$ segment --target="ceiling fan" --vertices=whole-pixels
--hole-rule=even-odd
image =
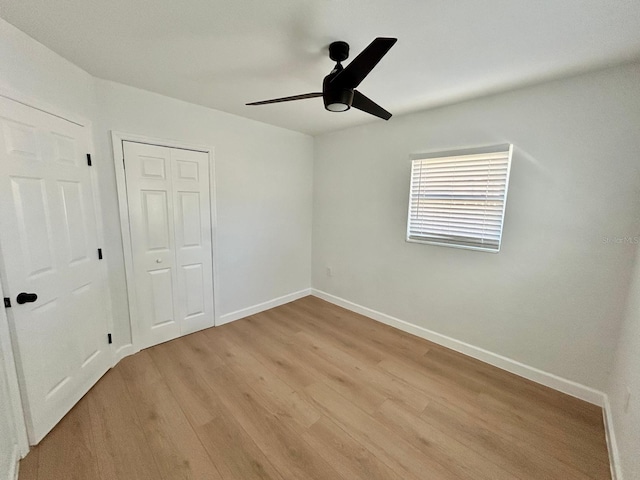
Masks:
[[[338,41],[331,43],[329,47],[329,56],[336,64],[332,71],[324,78],[322,92],[317,92],[249,103],[245,105],[261,105],[313,98],[323,97],[325,109],[332,112],[340,112],[347,111],[352,107],[386,120],[393,115],[355,89],[377,64],[396,42],[397,38],[389,38],[377,37],[347,66],[343,67],[341,63],[349,57],[349,46],[346,42]]]

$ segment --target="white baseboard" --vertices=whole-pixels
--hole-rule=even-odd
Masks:
[[[311,294],[311,289],[306,289],[295,292],[255,305],[239,310],[223,315],[216,321],[216,326],[220,326],[245,317],[256,314],[261,312],[296,300],[307,296]]]
[[[599,406],[604,406],[606,396],[602,392],[575,382],[527,365],[517,361],[424,328],[363,306],[317,289],[311,289],[311,294],[329,302],[417,336],[477,359],[535,382]]]
[[[612,480],[623,480],[621,468],[620,456],[615,435],[613,417],[610,402],[608,396],[605,396],[603,410],[603,414],[606,438],[607,446],[609,455],[611,470]]]
[[[135,347],[133,344],[127,344],[121,346],[116,350],[115,355],[115,361],[113,367],[118,363],[124,358],[128,356],[132,355],[140,351],[140,349]]]

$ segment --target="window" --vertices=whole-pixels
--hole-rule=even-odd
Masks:
[[[444,152],[414,156],[412,162],[410,195],[407,234],[407,241],[496,252],[500,249],[509,175],[513,146],[509,144],[498,146],[453,152]]]

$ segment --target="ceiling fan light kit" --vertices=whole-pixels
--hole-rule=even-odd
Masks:
[[[396,42],[397,38],[390,38],[378,37],[357,56],[346,68],[341,65],[349,56],[349,46],[346,42],[338,41],[331,43],[329,47],[329,56],[336,64],[332,71],[324,78],[322,92],[318,92],[249,103],[245,105],[251,106],[285,102],[319,97],[323,97],[325,109],[332,112],[343,112],[348,110],[352,107],[388,121],[392,114],[381,107],[361,93],[356,88],[379,62],[382,58]]]
[[[349,110],[352,104],[354,96],[353,90],[343,89],[337,90],[333,90],[329,89],[324,89],[325,93],[323,96],[325,107],[328,111],[335,112],[341,112]]]

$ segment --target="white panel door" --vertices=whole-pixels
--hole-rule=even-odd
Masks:
[[[8,311],[17,354],[30,440],[32,444],[38,443],[48,432],[108,369],[111,363],[111,353],[108,347],[104,292],[106,288],[98,261],[98,240],[90,171],[86,158],[89,134],[87,129],[57,117],[0,97],[0,242],[6,295],[10,296],[12,306]],[[36,293],[36,301],[20,304],[17,298],[20,293]]]
[[[204,153],[125,141],[123,145],[130,222],[137,311],[138,317],[131,320],[137,322],[142,349],[214,325],[213,304],[212,259],[208,155]]]

